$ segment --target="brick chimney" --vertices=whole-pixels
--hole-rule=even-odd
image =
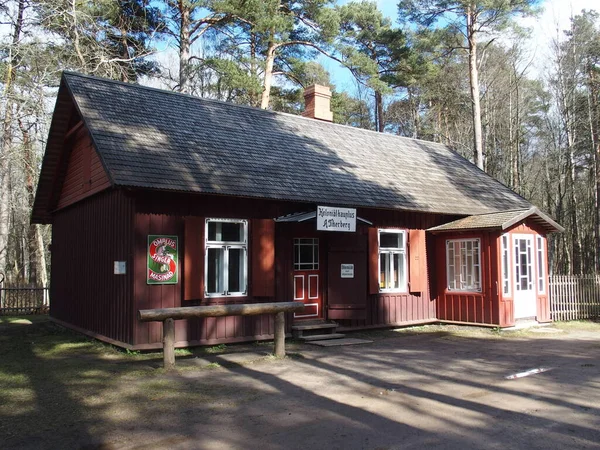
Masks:
[[[304,92],[305,104],[305,111],[301,114],[305,117],[308,117],[324,121],[333,122],[333,115],[331,111],[330,102],[332,94],[329,87],[315,84],[306,88]]]

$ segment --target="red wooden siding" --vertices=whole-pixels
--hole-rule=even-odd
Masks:
[[[134,269],[135,271],[133,308],[136,313],[140,309],[162,308],[195,305],[234,304],[252,303],[274,301],[273,297],[225,297],[203,298],[204,258],[204,219],[200,217],[193,218],[160,214],[149,214],[137,212],[134,221],[135,245]],[[176,321],[176,346],[182,346],[247,341],[270,338],[273,334],[273,318],[267,314],[260,316],[236,316]],[[180,266],[180,283],[176,285],[146,285],[147,236],[150,234],[178,235],[179,239],[180,262],[183,262],[183,272]],[[162,323],[143,323],[135,321],[133,349],[160,348],[162,339]],[[252,246],[250,246],[249,261],[252,261]],[[207,216],[218,217],[208,211]],[[192,280],[187,280],[190,273]],[[183,303],[184,298],[190,301]]]
[[[437,307],[437,316],[440,320],[462,322],[500,325],[498,294],[498,257],[496,236],[491,237],[489,233],[479,234],[471,234],[466,233],[458,235],[442,234],[436,236],[437,243],[436,248],[438,296]],[[446,240],[451,239],[470,239],[479,237],[481,252],[481,292],[470,292],[448,291],[447,287],[446,258]]]
[[[132,220],[133,202],[119,191],[111,191],[99,195],[54,214],[52,231],[51,274],[51,316],[65,324],[97,336],[124,343],[131,342],[134,319],[132,305],[131,287],[133,282],[132,237]],[[114,261],[126,261],[127,273],[123,275],[114,275]]]
[[[425,292],[427,289],[427,273],[426,242],[426,234],[425,230],[409,230],[409,258],[408,262],[409,266],[409,291],[414,293],[421,292]]]
[[[179,239],[178,244],[179,258],[181,262],[181,255],[183,220],[172,216],[152,214],[136,214],[134,222],[134,241],[135,245],[134,260],[134,286],[135,310],[144,309],[166,308],[182,306],[181,297],[181,284],[159,285],[147,285],[147,250],[148,234],[178,235]],[[159,343],[162,339],[162,324],[154,322],[144,323],[137,321],[135,329],[134,344],[147,343]],[[178,269],[181,278],[181,265]]]
[[[379,271],[378,267],[379,263],[378,228],[369,228],[368,233],[368,290],[369,294],[377,294],[379,291]]]
[[[383,326],[400,325],[406,325],[420,323],[432,322],[436,320],[436,302],[429,299],[429,295],[423,295],[417,296],[406,293],[386,293],[382,294],[369,295],[367,299],[365,320],[339,320],[340,325],[342,330],[350,328],[367,328]]]
[[[73,138],[73,145],[70,154],[60,196],[58,202],[58,209],[63,208],[110,187],[110,181],[103,167],[86,128],[82,126],[75,134]]]
[[[275,294],[275,222],[271,219],[254,219],[251,224],[251,251],[252,257],[251,261],[252,283],[252,295],[259,297],[273,297]]]
[[[184,226],[185,232],[184,236],[183,265],[184,300],[198,300],[202,298],[204,294],[204,238],[205,220],[201,217],[186,217]]]

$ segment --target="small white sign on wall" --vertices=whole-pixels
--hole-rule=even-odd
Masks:
[[[117,275],[122,275],[126,274],[126,261],[114,261],[114,274]]]
[[[324,206],[318,206],[317,211],[317,230],[329,231],[356,232],[356,209]]]
[[[341,278],[354,278],[354,264],[341,264]]]

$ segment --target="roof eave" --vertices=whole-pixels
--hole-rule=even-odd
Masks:
[[[528,210],[508,221],[502,224],[502,231],[508,229],[532,216],[536,216],[541,220],[536,220],[536,224],[537,223],[545,229],[548,233],[557,232],[564,232],[564,228],[547,215],[534,206]]]

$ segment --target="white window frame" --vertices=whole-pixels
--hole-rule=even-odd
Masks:
[[[501,244],[501,266],[502,292],[502,296],[506,298],[510,297],[511,293],[511,272],[512,274],[511,265],[511,247],[510,243],[511,241],[509,232],[500,236]]]
[[[537,288],[539,294],[544,294],[546,290],[545,261],[545,256],[544,249],[545,251],[544,238],[538,235],[536,237],[536,250],[537,280]]]
[[[248,221],[243,219],[207,218],[205,222],[205,262],[204,266],[205,294],[206,297],[242,297],[247,296],[248,288]],[[223,290],[219,292],[208,293],[208,250],[212,248],[224,249],[223,266]],[[244,290],[237,292],[231,292],[228,290],[229,284],[229,249],[242,249],[244,257],[244,264],[242,276]],[[243,237],[242,241],[209,241],[209,223],[238,223],[243,225]]]
[[[450,239],[446,240],[446,287],[448,292],[473,292],[482,293],[482,276],[481,266],[482,262],[481,255],[481,238],[469,238],[467,239]],[[454,263],[450,264],[449,251],[449,244],[453,245],[457,243],[461,244],[469,242],[473,243],[477,242],[478,256],[479,265],[477,263],[479,287],[451,287],[451,282],[449,272],[450,266],[454,267]],[[462,280],[462,268],[463,264],[462,259],[462,252],[461,254],[461,258],[459,270],[460,270],[460,277]],[[470,271],[474,270],[475,266],[474,264]],[[456,281],[453,277],[452,282]],[[456,267],[455,272],[456,274]]]
[[[319,270],[319,238],[293,238],[294,252],[294,261],[293,263],[294,267],[294,271],[310,271]],[[313,259],[311,263],[296,262],[295,253],[297,247],[300,248],[304,246],[311,246],[313,250]],[[302,268],[297,268],[298,265],[307,265],[312,264],[312,268],[308,269]],[[310,240],[313,242],[311,244],[303,243],[299,242],[302,240]]]
[[[407,234],[406,230],[400,229],[378,229],[378,280],[379,292],[385,293],[392,292],[408,292],[408,278],[407,243]],[[381,288],[381,254],[387,254],[392,255],[398,253],[403,260],[404,271],[403,276],[404,283],[397,288]],[[382,232],[385,233],[394,233],[403,235],[403,247],[393,247],[389,248],[380,246],[380,236]],[[388,261],[386,269],[387,280],[391,280],[394,271],[393,262],[393,257],[387,257]]]

